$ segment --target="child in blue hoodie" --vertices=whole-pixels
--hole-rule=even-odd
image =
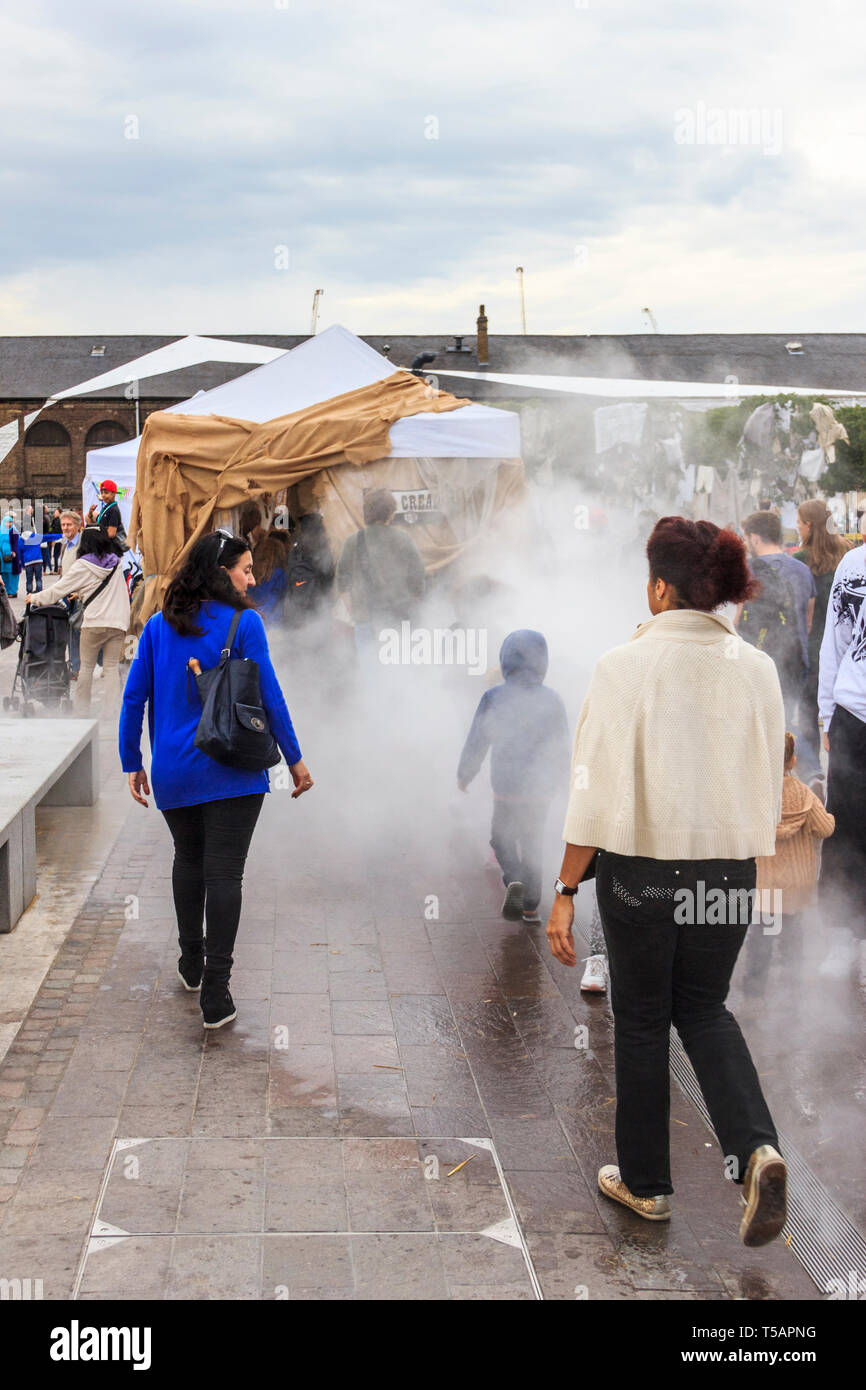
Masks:
[[[61,533],[39,533],[31,530],[21,535],[20,542],[26,578],[26,590],[28,594],[41,592],[43,587],[42,581],[43,569],[43,545],[50,545],[62,537]]]
[[[501,914],[507,919],[539,923],[538,907],[541,895],[541,867],[544,824],[549,804],[568,774],[570,751],[566,711],[560,696],[543,684],[548,667],[548,648],[543,634],[532,630],[517,630],[504,639],[499,656],[503,682],[486,691],[479,703],[460,759],[457,776],[459,790],[465,791],[480,769],[489,748],[491,752],[491,779],[494,801],[490,842],[502,871],[506,892]]]

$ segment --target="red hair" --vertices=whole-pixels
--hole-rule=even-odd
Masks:
[[[679,516],[669,516],[659,519],[650,536],[646,547],[652,579],[661,579],[675,587],[680,600],[680,606],[710,612],[726,602],[740,603],[753,596],[758,587],[750,573],[744,543],[735,533],[704,520],[695,522]]]

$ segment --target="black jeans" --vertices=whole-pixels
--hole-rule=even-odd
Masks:
[[[206,956],[202,992],[228,987],[233,961],[232,955],[240,917],[244,867],[251,840],[264,798],[264,792],[164,810],[163,814],[175,843],[172,883],[181,954],[189,957]]]
[[[864,907],[864,880],[866,876],[866,744],[866,723],[842,706],[837,706],[833,714],[829,731],[830,743],[827,790],[827,811],[835,816],[834,834],[823,841],[819,885],[819,900],[826,925],[849,927],[860,940],[866,938],[866,911]]]
[[[608,951],[613,1011],[617,1100],[616,1145],[621,1177],[634,1196],[647,1197],[672,1193],[669,1144],[670,1077],[669,1068],[669,1029],[675,1025],[696,1074],[726,1160],[736,1158],[731,1176],[742,1183],[751,1153],[762,1144],[779,1144],[750,1053],[736,1021],[725,1005],[732,972],[749,926],[739,921],[714,925],[699,919],[714,915],[700,907],[714,888],[753,891],[756,879],[755,860],[662,861],[603,852],[599,854],[596,888]],[[696,911],[688,912],[688,899],[673,897],[679,888],[690,891]]]
[[[537,908],[541,894],[541,869],[544,825],[548,807],[546,803],[532,800],[512,802],[494,798],[490,843],[501,869],[505,885],[517,881],[524,884],[524,906],[526,910]]]

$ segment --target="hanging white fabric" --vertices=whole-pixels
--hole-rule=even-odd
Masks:
[[[817,448],[812,450],[804,450],[799,460],[799,475],[809,482],[816,482],[827,466],[823,448]]]
[[[594,411],[596,453],[601,453],[619,444],[638,445],[642,436],[648,407],[645,402],[637,403],[630,402],[615,406],[601,407]]]

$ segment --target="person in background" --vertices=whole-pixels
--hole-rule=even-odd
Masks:
[[[285,542],[273,531],[263,537],[256,546],[254,556],[255,589],[252,599],[267,626],[282,620],[288,587],[287,558],[287,548]]]
[[[818,724],[818,686],[820,649],[823,636],[828,602],[836,568],[850,548],[849,542],[834,531],[830,510],[821,499],[813,499],[800,504],[797,514],[797,527],[802,547],[794,552],[793,558],[807,565],[813,576],[816,592],[808,635],[808,670],[803,688],[798,717],[799,745],[802,754],[802,778],[817,795],[824,799],[824,782],[820,759],[821,737]]]
[[[10,513],[0,519],[0,574],[9,597],[17,597],[22,562],[21,557],[20,537],[14,525],[14,518]]]
[[[385,489],[374,489],[364,496],[363,507],[364,527],[346,538],[337,564],[336,583],[338,592],[346,596],[355,630],[356,649],[360,660],[367,664],[373,660],[379,630],[398,626],[403,621],[410,621],[425,591],[425,571],[415,542],[404,530],[393,530],[391,524],[396,511],[396,503],[392,493]]]
[[[749,605],[738,604],[734,622],[744,640],[769,654],[776,664],[784,698],[787,724],[794,724],[808,666],[808,638],[817,590],[814,578],[808,566],[786,554],[781,546],[782,530],[780,517],[771,511],[759,511],[746,518],[742,525],[746,543],[751,558],[750,569],[761,587]],[[796,636],[791,630],[792,619],[796,628]]]
[[[648,1221],[667,1221],[671,1217],[669,1033],[673,1023],[692,1064],[721,1147],[727,1176],[744,1188],[740,1239],[752,1247],[777,1237],[786,1220],[786,1165],[778,1149],[778,1138],[744,1036],[725,1003],[733,970],[747,933],[750,913],[739,910],[756,888],[756,855],[773,854],[781,804],[785,715],[778,677],[772,659],[739,639],[730,620],[716,612],[723,604],[747,601],[755,588],[741,539],[709,522],[670,516],[659,520],[647,544],[649,621],[598,661],[578,722],[574,742],[570,799],[563,835],[566,845],[547,933],[553,955],[567,967],[577,965],[573,939],[574,895],[597,850],[596,894],[608,949],[616,1074],[616,1163],[602,1166],[597,1178],[601,1192]],[[722,921],[701,906],[722,897]]]
[[[299,627],[321,614],[327,605],[333,590],[335,567],[333,556],[321,514],[316,512],[302,514],[298,520],[297,533],[288,555],[289,592],[286,613],[287,621],[294,627]]]
[[[61,513],[59,522],[63,538],[60,544],[60,558],[59,569],[61,577],[65,577],[78,555],[82,520],[81,516],[73,510],[66,510]],[[77,625],[69,627],[68,638],[70,674],[72,679],[77,681],[80,669],[80,629]],[[64,601],[70,616],[79,602],[75,594],[70,594]]]
[[[259,543],[264,539],[266,533],[263,523],[262,514],[259,504],[254,501],[249,501],[241,507],[238,523],[240,535],[246,539],[250,550],[253,555]]]
[[[459,791],[466,792],[490,749],[493,808],[490,842],[500,867],[506,892],[501,915],[507,920],[522,920],[531,924],[540,924],[542,849],[545,819],[559,778],[568,758],[568,722],[562,698],[543,683],[548,669],[548,648],[543,634],[532,630],[518,630],[506,637],[499,654],[503,683],[487,690],[481,698],[461,755],[457,775]]]
[[[56,573],[60,572],[62,540],[56,540],[51,547],[50,552],[50,564],[49,568]],[[57,533],[62,531],[61,523],[62,509],[58,506],[54,511],[51,524],[52,532]]]
[[[105,480],[99,485],[100,503],[92,505],[88,512],[88,525],[95,525],[104,531],[109,538],[120,540],[122,551],[126,538],[120,508],[117,502],[117,484],[111,480]]]
[[[863,950],[866,937],[866,757],[866,546],[853,547],[841,560],[834,573],[819,660],[819,713],[824,729],[824,747],[828,753],[827,810],[835,817],[836,829],[823,851],[819,882],[819,900],[824,920],[830,924],[831,948],[818,973],[824,978],[845,979]],[[861,968],[866,973],[866,958],[861,958]]]
[[[795,774],[797,759],[793,734],[786,732],[785,737],[781,819],[776,829],[775,855],[756,857],[759,916],[750,925],[746,953],[748,966],[743,989],[750,994],[764,994],[775,941],[780,941],[788,966],[795,966],[802,957],[802,913],[811,903],[814,896],[817,872],[816,841],[833,835],[834,817],[827,813],[821,800]]]
[[[217,1029],[237,1017],[229,986],[241,909],[244,867],[251,840],[269,784],[267,771],[246,771],[219,763],[194,746],[202,705],[188,696],[189,660],[195,657],[204,671],[217,665],[235,614],[241,613],[232,652],[258,663],[262,699],[272,731],[291,771],[295,799],[314,785],[302,758],[285,700],[273,669],[262,619],[251,607],[247,591],[256,584],[247,540],[219,532],[199,538],[167,589],[162,610],[146,622],[126,682],[119,731],[120,756],[134,801],[146,807],[150,788],[140,751],[144,706],[148,709],[153,795],[174,841],[172,884],[180,950],[177,971],[185,990],[199,991],[204,1028]]]
[[[58,539],[59,535],[39,533],[32,529],[21,536],[21,552],[25,573],[27,594],[41,593],[43,585],[43,547]]]
[[[123,552],[120,543],[98,527],[86,527],[81,534],[76,558],[56,582],[28,601],[35,607],[59,602],[73,593],[85,607],[80,632],[80,667],[75,699],[77,715],[89,715],[94,667],[101,652],[105,685],[101,714],[108,717],[115,712],[119,695],[119,664],[129,623],[129,601],[121,563]]]
[[[78,555],[79,546],[82,528],[82,519],[79,513],[70,509],[62,512],[59,521],[61,531],[59,573],[65,577]]]

